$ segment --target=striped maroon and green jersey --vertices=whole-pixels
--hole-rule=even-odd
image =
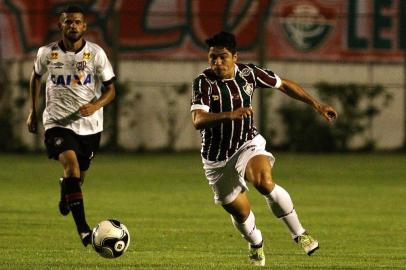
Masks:
[[[216,113],[238,110],[237,109],[243,107],[251,107],[254,89],[259,88],[278,88],[281,84],[281,79],[271,71],[262,69],[252,64],[236,64],[236,70],[234,79],[219,79],[212,70],[208,68],[194,80],[192,89],[191,110],[201,109],[207,112]],[[202,143],[201,154],[204,159],[211,161],[221,161],[226,160],[232,156],[244,143],[254,138],[258,133],[254,123],[254,116],[240,120],[224,121],[218,125],[209,128],[205,128],[201,130]]]

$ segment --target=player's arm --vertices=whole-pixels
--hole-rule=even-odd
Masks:
[[[294,82],[282,78],[282,83],[278,89],[289,96],[293,98],[301,101],[310,105],[317,111],[326,119],[329,121],[333,121],[337,117],[337,113],[331,106],[323,104],[318,101],[314,98],[308,93],[300,86]]]
[[[110,103],[115,97],[115,88],[114,84],[112,80],[108,81],[110,82],[104,84],[104,90],[100,98],[93,102],[84,105],[79,108],[79,113],[84,117],[92,115],[96,111]]]
[[[238,109],[234,111],[217,113],[207,112],[201,109],[197,109],[192,111],[192,119],[194,127],[199,130],[200,129],[209,128],[217,125],[225,121],[235,120],[239,120],[250,117],[253,113],[252,108],[247,108],[243,107]]]
[[[27,122],[28,131],[32,133],[37,133],[37,108],[39,97],[41,86],[41,76],[35,73],[34,69],[31,74],[29,84],[30,106],[30,110]]]

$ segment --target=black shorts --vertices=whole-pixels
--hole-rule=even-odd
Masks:
[[[81,171],[85,171],[89,168],[91,160],[98,149],[100,144],[101,132],[95,134],[87,135],[78,135],[71,130],[65,128],[55,127],[49,129],[45,131],[45,140],[44,140],[47,151],[48,157],[51,159],[59,160],[59,154],[65,151],[69,150],[73,150],[76,154],[78,160],[79,166]]]

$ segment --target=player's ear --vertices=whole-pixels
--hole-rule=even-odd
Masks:
[[[87,23],[85,21],[83,25],[84,29],[82,30],[86,31],[87,29]]]
[[[236,53],[238,52],[234,53],[233,57],[233,61],[236,62],[237,62],[238,58],[238,53]]]
[[[63,13],[59,16],[58,21],[58,26],[59,30],[62,30],[62,24],[65,17],[65,13]]]

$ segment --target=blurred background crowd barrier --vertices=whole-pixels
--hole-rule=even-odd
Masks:
[[[204,39],[221,30],[232,32],[237,36],[240,61],[254,63],[272,70],[281,77],[293,80],[306,88],[309,92],[336,107],[340,117],[335,125],[328,125],[309,108],[271,89],[259,89],[254,100],[257,125],[263,135],[269,139],[269,146],[280,150],[303,151],[405,150],[406,143],[406,1],[398,0],[218,0],[138,0],[104,1],[76,1],[85,11],[88,24],[86,39],[97,43],[105,49],[116,71],[118,97],[106,110],[105,130],[102,143],[105,149],[129,151],[180,151],[200,149],[200,135],[192,126],[190,114],[191,82],[208,65]],[[47,0],[1,0],[0,8],[0,151],[43,151],[42,134],[34,136],[28,133],[25,123],[28,112],[28,82],[36,52],[39,47],[60,38],[57,21],[60,8],[73,1]]]

